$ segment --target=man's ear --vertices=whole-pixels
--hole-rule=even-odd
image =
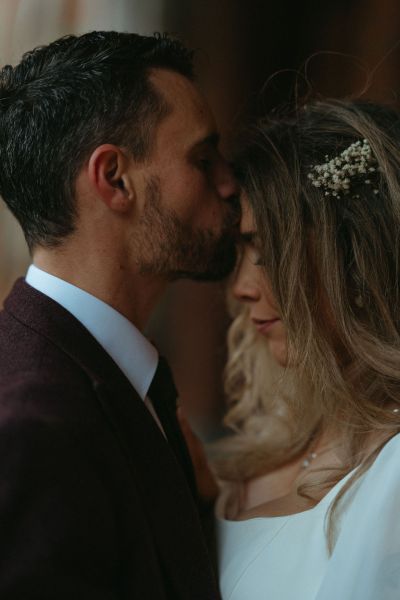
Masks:
[[[121,149],[117,146],[110,144],[105,144],[96,148],[90,157],[87,171],[89,183],[95,191],[97,195],[101,197],[106,205],[112,210],[123,212],[130,210],[135,200],[135,190],[132,182],[127,173],[128,159]]]

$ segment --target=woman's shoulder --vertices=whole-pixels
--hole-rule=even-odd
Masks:
[[[362,476],[358,478],[345,494],[340,503],[333,550],[320,592],[317,599],[334,600],[339,597],[343,600],[392,600],[400,597],[400,522],[398,515],[400,504],[400,434],[396,434],[383,447],[372,465]]]
[[[400,432],[391,438],[384,444],[371,465],[360,477],[357,472],[358,468],[354,470],[349,478],[349,487],[340,502],[339,511],[344,519],[346,514],[350,513],[348,521],[352,525],[359,519],[354,517],[359,510],[365,515],[370,514],[371,518],[377,517],[378,513],[389,509],[393,497],[398,495],[400,499]]]
[[[379,497],[384,501],[386,496],[397,489],[400,494],[400,433],[397,433],[385,443],[371,466],[366,473],[362,483],[361,489],[367,490],[372,486],[374,490],[374,497],[377,501]]]
[[[390,474],[390,484],[395,487],[400,487],[400,433],[397,433],[384,444],[371,466],[366,473],[365,483],[373,483],[375,486],[379,481],[384,482]],[[379,490],[384,493],[387,486],[385,486]]]

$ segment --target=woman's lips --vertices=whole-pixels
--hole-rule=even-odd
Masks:
[[[272,326],[280,320],[279,318],[275,318],[267,320],[253,319],[252,320],[257,330],[261,333],[266,333],[270,330]]]

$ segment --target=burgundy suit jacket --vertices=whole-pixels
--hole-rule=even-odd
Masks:
[[[58,304],[19,279],[10,295],[0,317],[0,600],[182,600],[213,600],[219,597],[202,531],[184,448],[178,433],[168,444],[144,404],[113,360],[81,324]]]

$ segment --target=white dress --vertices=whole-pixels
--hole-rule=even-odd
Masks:
[[[220,583],[223,600],[400,600],[400,433],[386,444],[371,467],[345,494],[337,528],[336,544],[330,557],[327,548],[325,530],[326,516],[330,505],[350,474],[342,480],[313,508],[304,512],[288,516],[253,518],[242,521],[217,520],[218,528],[220,571]]]

